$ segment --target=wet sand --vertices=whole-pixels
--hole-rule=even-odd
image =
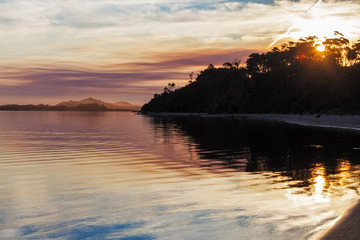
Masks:
[[[360,201],[356,203],[345,212],[342,215],[337,222],[326,231],[323,234],[319,239],[324,240],[356,240],[360,239]]]
[[[360,115],[296,115],[274,114],[266,114],[262,115],[254,115],[254,117],[261,119],[277,120],[289,123],[302,125],[309,126],[323,127],[334,128],[349,129],[356,130],[360,130]],[[252,118],[251,114],[249,117]]]

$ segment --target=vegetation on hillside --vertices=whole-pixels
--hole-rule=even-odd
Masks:
[[[138,111],[140,108],[140,106],[134,105],[127,102],[121,102],[111,103],[105,102],[101,100],[92,98],[88,98],[77,101],[69,100],[71,101],[64,101],[59,103],[54,106],[42,104],[35,105],[31,104],[23,105],[12,104],[0,106],[0,110],[17,111]]]
[[[59,105],[54,106],[41,104],[37,105],[27,104],[29,105],[19,105],[15,104],[5,105],[0,106],[0,111],[53,111],[128,111],[126,110],[110,109],[104,106],[105,105],[100,105],[96,103],[92,103],[88,104],[80,104],[76,106],[72,107],[70,107]]]
[[[322,40],[314,36],[305,38],[295,42],[289,42],[273,49],[266,53],[254,53],[249,56],[243,67],[239,62],[228,62],[217,68],[211,64],[198,75],[196,79],[184,87],[175,89],[173,84],[169,84],[161,94],[155,94],[153,99],[142,107],[142,112],[196,112],[219,113],[320,113],[341,114],[345,113],[360,114],[360,40],[353,44],[340,33],[335,31],[335,37]]]

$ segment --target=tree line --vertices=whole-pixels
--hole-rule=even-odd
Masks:
[[[256,53],[250,54],[244,65],[237,61],[224,63],[221,67],[215,67],[211,64],[194,79],[191,73],[189,84],[176,90],[174,84],[170,84],[165,88],[163,93],[158,94],[142,107],[142,112],[195,112],[218,113],[297,113],[360,114],[360,40],[352,42],[336,31],[333,38],[320,39],[313,36],[285,43],[265,53]]]
[[[123,111],[121,110],[110,109],[103,105],[100,105],[96,103],[90,103],[88,104],[80,104],[74,107],[69,107],[62,105],[55,105],[55,106],[44,104],[32,105],[34,104],[20,105],[14,104],[4,105],[0,106],[0,110],[5,111]]]

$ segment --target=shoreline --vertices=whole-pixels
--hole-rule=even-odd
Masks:
[[[360,115],[322,115],[318,114],[308,115],[284,114],[218,114],[196,113],[179,113],[163,112],[161,113],[148,113],[145,115],[154,116],[193,117],[216,118],[252,119],[257,120],[261,120],[276,121],[305,126],[329,128],[360,131]],[[344,239],[353,240],[360,239],[360,231],[359,227],[360,219],[360,199],[346,209],[341,215],[328,225],[316,232],[307,239],[336,240]]]
[[[149,112],[144,115],[154,116],[185,117],[193,117],[216,118],[230,118],[262,120],[267,120],[276,121],[305,126],[331,128],[344,129],[360,131],[360,115],[328,115],[314,114],[310,115],[288,114],[219,114],[197,113],[186,113],[164,112],[157,113]]]
[[[360,219],[360,200],[359,200],[348,208],[343,214],[339,216],[333,224],[324,230],[318,239],[323,240],[338,240],[343,239],[352,240],[356,240],[360,239],[360,231],[359,227]]]

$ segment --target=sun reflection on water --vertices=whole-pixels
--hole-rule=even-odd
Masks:
[[[326,170],[323,164],[317,164],[311,169],[311,173],[312,179],[311,178],[312,187],[311,185],[312,193],[312,198],[317,202],[327,202],[330,200],[329,199],[326,195],[326,187],[327,185]]]
[[[358,189],[357,185],[352,186],[356,179],[354,179],[354,174],[352,174],[352,166],[349,160],[342,159],[338,159],[338,163],[336,169],[334,169],[335,172],[328,171],[326,167],[323,163],[317,163],[313,165],[313,167],[309,169],[308,174],[307,180],[304,179],[304,184],[296,185],[303,189],[301,190],[289,189],[289,194],[286,196],[294,202],[301,203],[301,205],[311,205],[317,203],[330,203],[335,196],[340,196],[344,195],[349,188],[354,190],[357,195],[358,193]]]
[[[351,177],[350,171],[351,169],[351,165],[350,161],[342,159],[340,159],[337,168],[337,170],[339,174],[339,182],[338,180],[339,185],[344,186],[348,184]]]

